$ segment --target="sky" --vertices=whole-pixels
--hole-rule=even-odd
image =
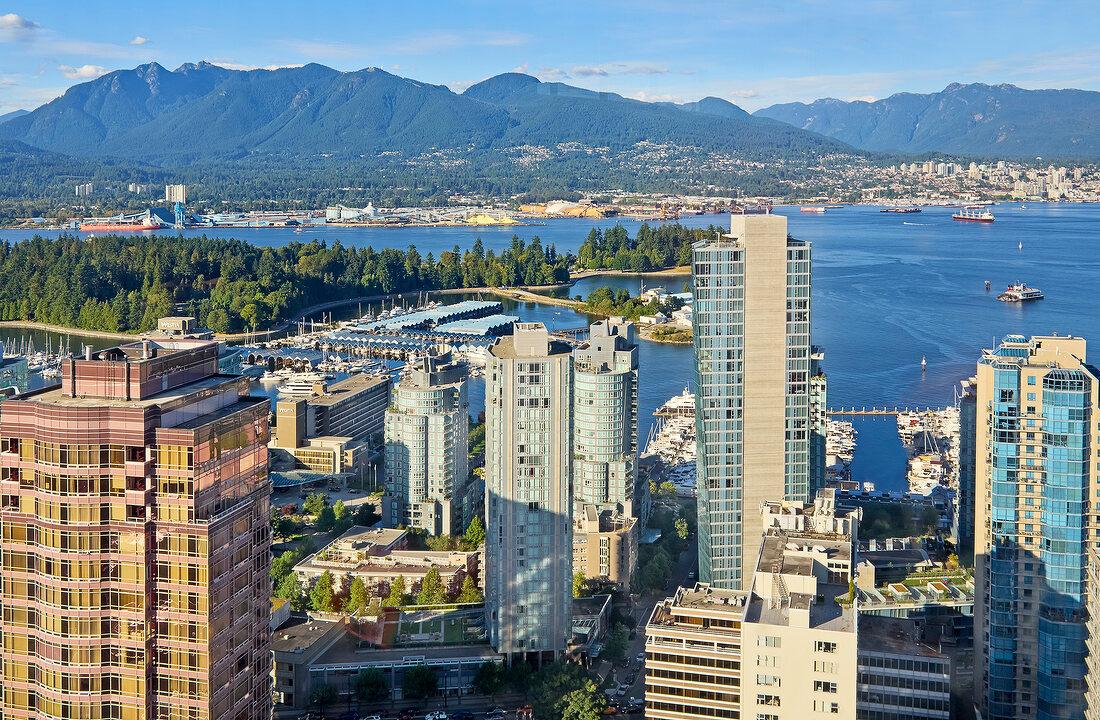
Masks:
[[[468,0],[377,0],[302,2],[298,0],[190,0],[186,2],[38,0],[5,4],[0,0],[0,113],[36,107],[62,94],[69,87],[112,71],[154,61],[170,69],[201,59],[231,68],[268,68],[317,62],[343,71],[374,67],[459,91],[489,76],[512,71],[643,100],[690,102],[709,95],[724,98],[750,111],[777,103],[828,98],[873,100],[898,92],[935,92],[954,82],[1012,83],[1022,87],[1100,89],[1100,2],[983,1],[795,0],[750,3],[739,0],[555,0],[551,2]]]

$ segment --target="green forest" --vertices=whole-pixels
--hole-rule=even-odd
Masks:
[[[544,248],[536,236],[528,244],[514,235],[510,246],[498,254],[484,249],[480,238],[464,253],[457,246],[436,258],[430,253],[423,257],[411,244],[407,250],[345,247],[338,243],[311,242],[261,248],[234,239],[157,236],[106,236],[83,240],[66,234],[52,239],[39,237],[13,244],[0,242],[0,319],[35,321],[76,328],[136,333],[155,327],[158,317],[181,313],[195,316],[203,326],[222,333],[262,327],[289,318],[308,306],[337,299],[412,291],[470,287],[551,284],[568,280],[571,256],[559,255],[553,245]]]
[[[716,238],[724,231],[712,225],[705,229],[691,229],[678,224],[651,226],[644,222],[639,228],[636,237],[631,239],[621,224],[605,230],[592,229],[578,252],[577,267],[584,269],[610,269],[624,271],[642,272],[674,266],[684,266],[690,263],[692,244],[700,240]]]

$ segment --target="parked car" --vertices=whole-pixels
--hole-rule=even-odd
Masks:
[[[407,708],[400,711],[397,716],[398,720],[414,720],[420,713],[419,708],[415,707]]]
[[[506,715],[506,711],[502,708],[498,707],[490,710],[486,712],[486,718],[502,718]]]
[[[440,711],[436,711],[434,712],[430,712],[425,716],[425,720],[448,720],[448,716],[446,712]]]
[[[602,712],[601,714],[605,715],[609,715],[617,713],[618,709],[617,705],[613,704],[609,704]]]
[[[696,576],[696,574],[694,571],[690,571],[687,576],[688,580],[695,580]]]
[[[636,704],[632,704],[624,707],[620,711],[626,714],[639,714],[644,712],[644,708],[641,706]]]
[[[635,658],[638,663],[644,663],[644,662],[646,658],[646,653],[644,652],[640,652]]]
[[[373,715],[368,715],[361,718],[361,720],[381,720],[381,719],[380,715],[375,714]]]
[[[360,716],[358,712],[354,711],[349,711],[344,713],[339,716],[338,720],[360,720]]]
[[[465,710],[458,710],[450,714],[450,720],[473,720],[473,713],[469,711]]]
[[[635,673],[631,673],[627,678],[626,683],[628,685],[632,685],[635,683],[636,679],[636,675]]]

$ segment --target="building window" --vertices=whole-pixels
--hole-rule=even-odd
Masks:
[[[819,641],[815,641],[815,652],[832,653],[836,653],[837,649],[837,646],[835,642]]]
[[[814,681],[814,691],[818,692],[835,693],[837,692],[837,685],[835,682],[821,681]]]

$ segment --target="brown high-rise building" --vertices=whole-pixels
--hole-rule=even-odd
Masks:
[[[4,403],[0,421],[0,628],[3,643],[0,708],[2,718],[80,718],[84,720],[248,720],[270,717],[269,589],[269,483],[267,473],[268,400],[249,397],[247,379],[218,374],[218,345],[203,341],[136,342],[64,362],[61,386],[38,390]]]

